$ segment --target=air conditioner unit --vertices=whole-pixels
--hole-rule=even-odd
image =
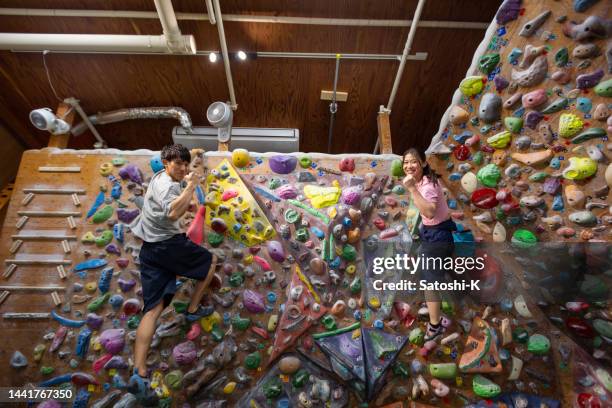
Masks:
[[[231,149],[242,148],[255,152],[270,152],[289,153],[299,151],[299,129],[271,128],[247,128],[233,127],[231,137]],[[192,133],[187,133],[184,128],[178,126],[173,128],[172,137],[174,143],[179,143],[190,149],[197,148],[201,148],[207,151],[213,151],[217,150],[218,144],[217,136],[218,132],[217,128],[211,127],[193,127]]]

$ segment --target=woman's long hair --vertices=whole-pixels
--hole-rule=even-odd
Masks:
[[[436,186],[438,185],[438,179],[439,175],[434,171],[426,160],[425,155],[415,148],[410,148],[404,152],[402,160],[402,165],[407,155],[410,155],[416,158],[418,158],[421,163],[426,163],[422,167],[423,177],[427,176],[429,180]]]

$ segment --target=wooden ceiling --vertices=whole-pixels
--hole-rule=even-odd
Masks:
[[[60,97],[76,96],[88,114],[129,107],[180,106],[190,113],[194,125],[208,125],[203,112],[212,101],[229,99],[224,71],[221,62],[212,64],[203,56],[52,54],[46,57],[53,83]],[[329,101],[320,101],[320,90],[333,88],[335,60],[259,58],[240,63],[231,62],[238,106],[233,126],[298,128],[301,133],[300,151],[326,151],[329,120]],[[484,34],[483,29],[443,29],[418,27],[411,53],[428,52],[427,61],[408,61],[391,116],[391,124],[394,152],[399,153],[411,146],[426,147],[451,99],[452,93],[468,68],[473,54]],[[352,27],[224,22],[229,50],[304,52],[402,54],[409,28]],[[340,103],[334,125],[332,153],[372,152],[377,138],[376,115],[379,105],[387,103],[399,63],[395,61],[341,60],[338,89],[349,93],[348,101]],[[29,110],[41,107],[57,107],[57,101],[48,84],[41,54],[0,51],[0,120],[27,147],[38,148],[47,144],[48,134],[34,128],[28,121]],[[243,1],[221,0],[222,13],[336,18],[409,19],[413,16],[417,1],[296,0],[288,1],[257,0]],[[31,33],[145,34],[158,36],[162,30],[158,20],[137,19],[30,17],[0,16],[0,31]],[[137,120],[101,126],[97,129],[112,147],[123,149],[149,148],[156,149],[171,141],[171,130],[178,122],[171,120]],[[423,20],[470,21],[490,22],[501,1],[451,0],[429,0],[421,16]],[[155,10],[153,1],[85,0],[3,0],[0,7],[76,9]],[[178,22],[183,34],[194,34],[198,50],[219,50],[217,28],[206,21],[182,21]],[[173,0],[175,12],[206,12],[204,0]],[[70,147],[90,148],[95,140],[87,133],[71,140]]]

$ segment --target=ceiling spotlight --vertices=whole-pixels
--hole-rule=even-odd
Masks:
[[[240,50],[241,51],[238,51],[237,55],[239,59],[244,61],[245,60],[247,59],[247,55],[244,51]]]
[[[215,63],[217,61],[218,57],[216,53],[215,52],[211,52],[209,55],[209,61],[213,63]]]

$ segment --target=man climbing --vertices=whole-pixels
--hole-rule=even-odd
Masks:
[[[170,303],[175,293],[177,276],[187,277],[197,281],[185,315],[187,321],[193,322],[214,312],[213,306],[201,306],[201,300],[214,274],[217,258],[204,248],[192,243],[180,229],[178,221],[188,209],[199,179],[198,175],[189,171],[191,155],[188,149],[179,144],[165,146],[160,153],[164,169],[157,172],[152,178],[146,192],[141,213],[130,225],[133,234],[144,241],[139,255],[143,301],[143,317],[138,327],[135,342],[134,371],[129,383],[129,390],[139,398],[145,398],[149,389],[149,384],[146,362],[146,358],[156,327],[156,322],[162,312]],[[185,182],[186,186],[181,192],[181,182]]]

